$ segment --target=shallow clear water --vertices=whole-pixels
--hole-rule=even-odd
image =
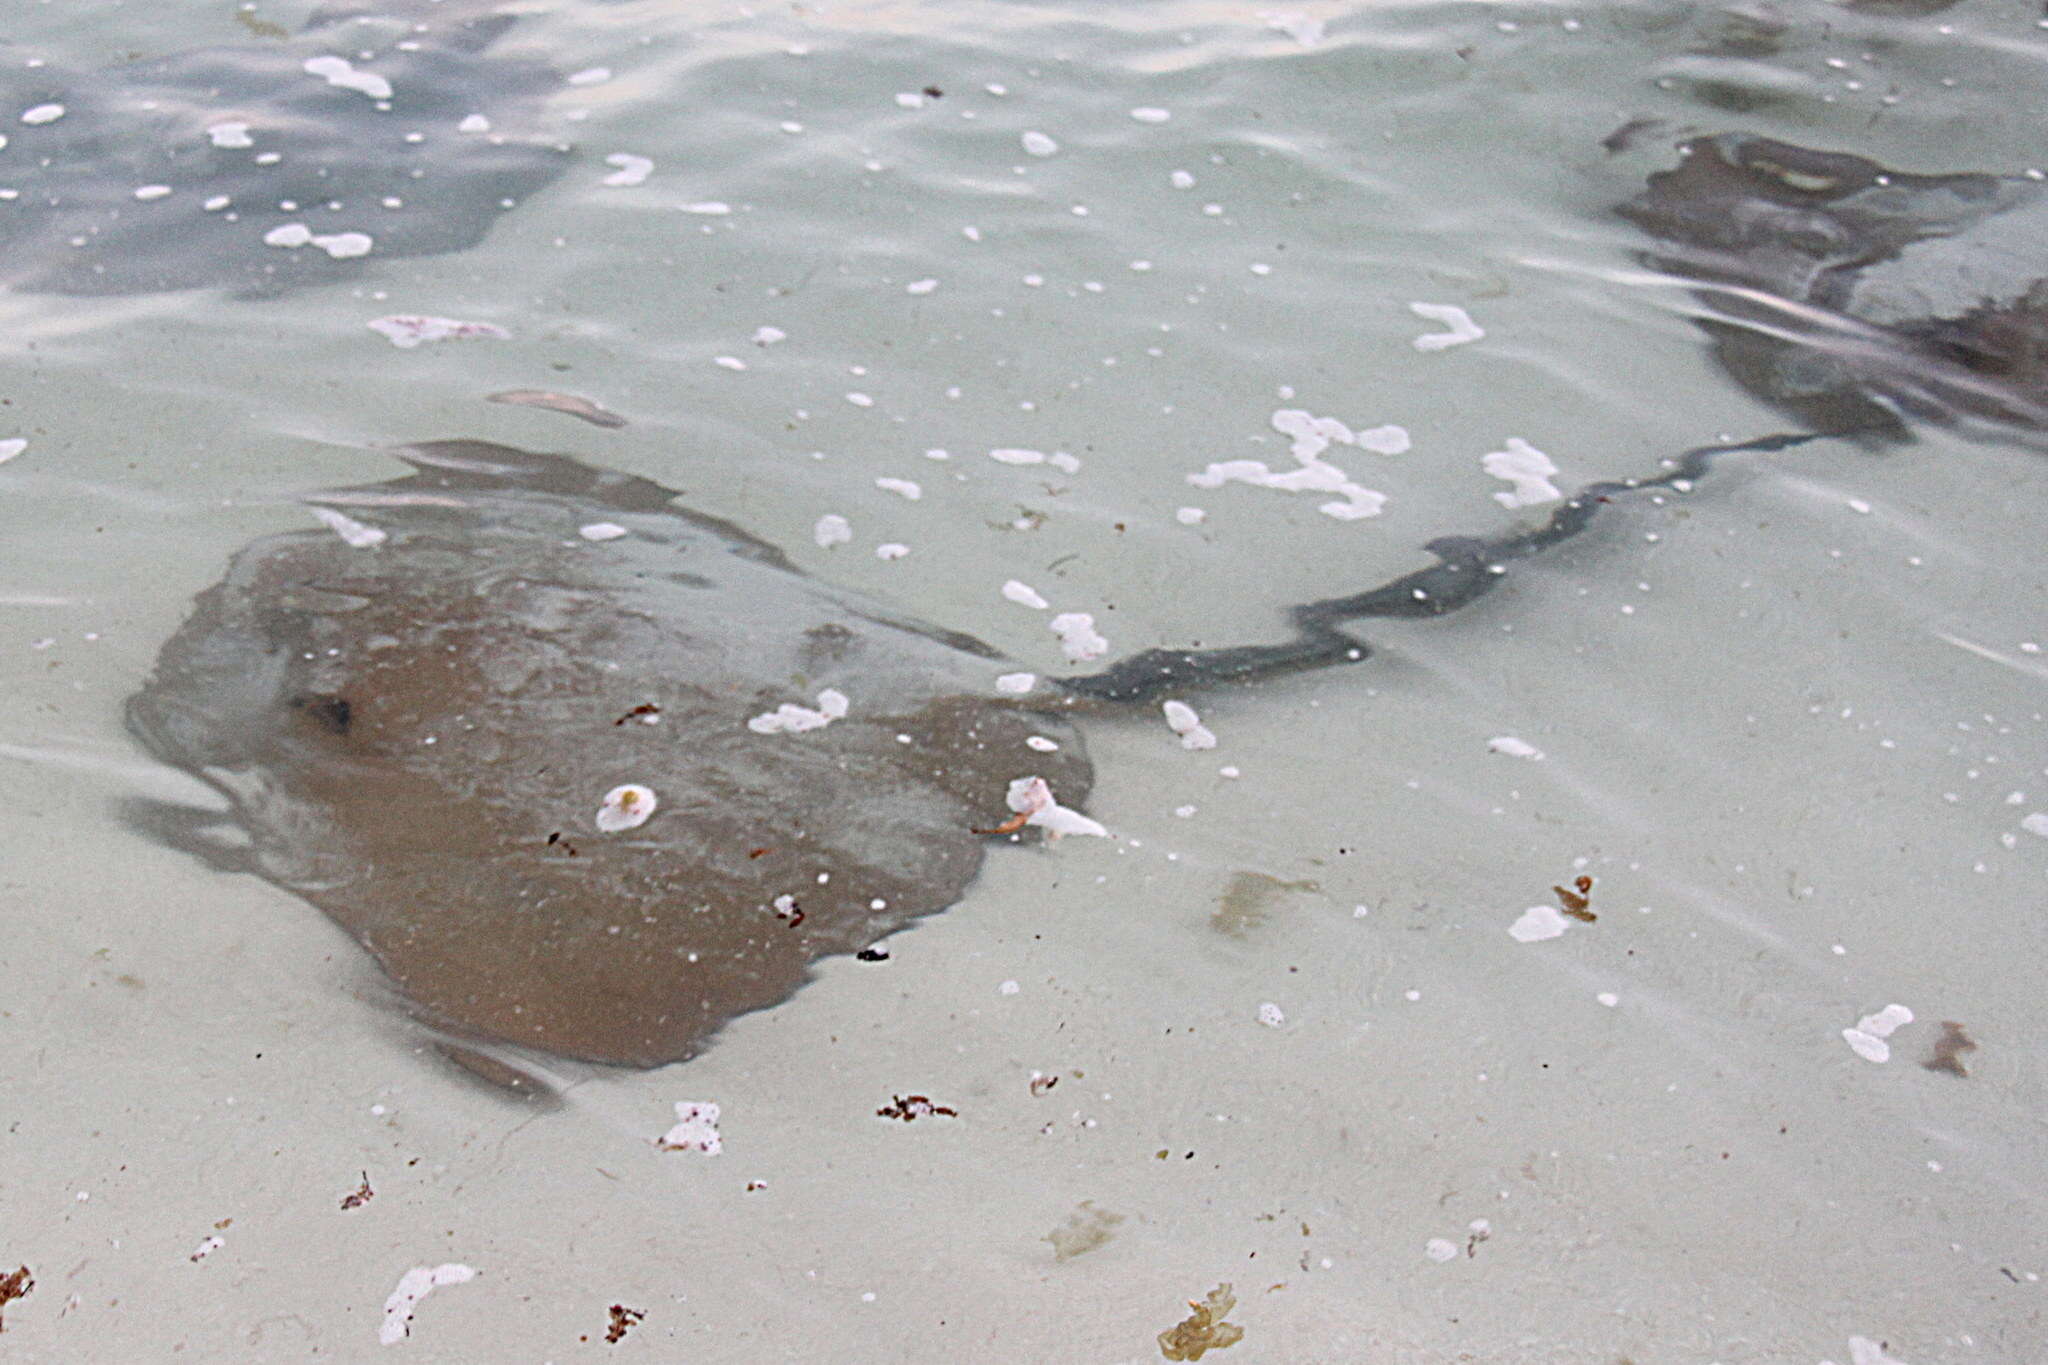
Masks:
[[[1630,500],[1463,613],[1363,630],[1376,652],[1359,666],[1193,697],[1220,747],[1185,751],[1153,709],[1085,719],[1107,839],[998,850],[961,904],[893,939],[887,963],[833,959],[786,1005],[740,1019],[688,1064],[581,1080],[553,1110],[504,1099],[423,1052],[355,944],[299,899],[147,843],[115,817],[123,798],[202,799],[198,785],[144,757],[120,719],[160,646],[239,545],[310,521],[296,494],[399,473],[383,445],[459,435],[554,451],[654,478],[789,551],[806,570],[982,638],[1044,673],[1068,669],[1044,613],[1004,600],[1010,578],[1097,622],[1112,651],[1280,639],[1287,605],[1365,588],[1428,563],[1427,540],[1515,526],[1481,460],[1519,436],[1555,461],[1559,486],[1646,475],[1686,448],[1792,428],[1710,363],[1690,291],[1642,265],[1643,237],[1614,214],[1686,132],[1749,131],[1927,172],[2024,172],[2038,155],[2042,29],[2024,6],[1970,1],[1929,17],[1781,6],[1302,5],[888,4],[787,8],[547,0],[503,40],[567,73],[609,69],[550,98],[539,131],[573,146],[568,171],[462,253],[369,261],[358,278],[270,297],[0,295],[0,437],[28,440],[0,469],[0,892],[0,1272],[27,1264],[36,1288],[1,1311],[9,1360],[370,1358],[400,1275],[449,1261],[479,1272],[425,1300],[400,1351],[418,1360],[565,1360],[601,1345],[612,1303],[645,1312],[618,1348],[654,1359],[1159,1359],[1154,1337],[1219,1281],[1236,1287],[1233,1361],[2023,1362],[2039,1358],[2047,1075],[2039,1042],[2047,793],[2039,456],[2025,434],[1925,429],[1883,454],[1844,440],[1725,460],[1689,494]],[[75,70],[197,46],[267,43],[226,3],[16,7],[0,37]],[[1276,410],[1408,431],[1410,450],[1327,453],[1386,505],[1358,521],[1323,515],[1324,495],[1187,481],[1215,461],[1291,462]],[[397,348],[365,324],[398,313],[492,323],[510,335]],[[1509,927],[1583,873],[1598,921],[1525,943]],[[678,1100],[722,1106],[722,1154],[656,1151]],[[613,431],[484,397],[511,388],[579,393],[628,419]],[[1485,337],[1430,351],[1415,302],[1465,308]],[[1913,1013],[1876,1064],[1842,1035],[1895,1001]],[[1977,1043],[1963,1076],[1926,1067],[1949,1019]],[[874,1111],[912,1093],[959,1111],[903,1124]],[[990,459],[1010,448],[1074,454],[1076,471]],[[615,152],[651,159],[644,183],[607,186]],[[1633,118],[1663,122],[1618,154],[1601,140]],[[811,528],[836,512],[854,539],[820,549]]]

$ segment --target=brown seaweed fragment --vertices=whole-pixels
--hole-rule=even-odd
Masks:
[[[608,1324],[604,1340],[609,1344],[616,1344],[624,1339],[630,1329],[638,1324],[646,1316],[644,1311],[633,1309],[615,1302],[608,1307]]]
[[[1175,1326],[1157,1335],[1163,1358],[1172,1361],[1198,1361],[1210,1349],[1222,1349],[1243,1339],[1244,1332],[1241,1326],[1223,1321],[1236,1304],[1231,1284],[1225,1281],[1211,1291],[1203,1301],[1188,1300],[1190,1315]]]
[[[1597,915],[1589,910],[1589,895],[1595,881],[1591,876],[1582,874],[1574,879],[1573,889],[1553,884],[1552,889],[1559,901],[1563,913],[1582,922],[1591,923],[1597,921]]]
[[[1977,1050],[1979,1046],[1961,1023],[1946,1019],[1942,1024],[1942,1033],[1933,1043],[1930,1056],[1922,1062],[1922,1067],[1930,1071],[1947,1073],[1960,1078],[1968,1078],[1970,1073],[1962,1059],[1964,1054]]]
[[[508,390],[487,395],[487,402],[539,408],[569,415],[603,428],[616,429],[627,425],[626,419],[601,407],[592,400],[578,395],[543,390]]]
[[[367,1172],[363,1171],[360,1185],[341,1199],[339,1208],[343,1211],[350,1211],[361,1207],[374,1198],[375,1193],[368,1179]]]
[[[24,1297],[34,1288],[35,1282],[27,1265],[21,1265],[14,1271],[0,1277],[0,1330],[4,1330],[4,1310],[6,1305]]]
[[[892,1103],[875,1111],[878,1117],[897,1119],[907,1123],[921,1117],[958,1117],[956,1109],[936,1104],[926,1095],[901,1096],[892,1096]]]

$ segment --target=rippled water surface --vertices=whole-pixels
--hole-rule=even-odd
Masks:
[[[952,4],[537,0],[486,47],[456,51],[449,0],[306,32],[305,4],[15,4],[0,16],[0,232],[0,836],[0,1299],[8,1360],[371,1358],[465,1361],[620,1358],[1139,1361],[1220,1282],[1236,1293],[1225,1362],[2025,1362],[2042,1358],[2047,1079],[2040,1039],[2048,821],[2043,595],[2039,332],[1982,356],[1900,350],[1888,326],[1991,294],[2008,317],[2048,259],[2025,186],[2041,158],[2043,28],[2021,4]],[[1781,389],[1740,385],[1700,322],[1785,342],[1783,384],[1847,384],[1893,426],[1723,456],[1673,488],[1605,496],[1586,530],[1514,562],[1493,592],[1450,614],[1359,622],[1359,663],[1185,694],[1219,744],[1187,750],[1153,705],[1081,713],[1104,837],[997,846],[957,905],[888,939],[886,961],[829,957],[786,1003],[732,1021],[701,1056],[648,1071],[567,1068],[555,1103],[506,1097],[428,1047],[356,942],[295,895],[161,846],[119,815],[138,801],[220,803],[138,746],[122,717],[159,651],[241,545],[315,523],[300,494],[400,475],[391,445],[482,439],[636,474],[784,549],[804,572],[987,642],[1039,674],[1077,673],[1048,618],[1087,612],[1109,654],[1287,639],[1292,605],[1362,591],[1435,563],[1440,536],[1511,544],[1587,484],[1667,476],[1685,451],[1821,426]],[[1883,316],[1770,282],[1749,314],[1618,212],[1693,139],[1745,133],[1932,177],[1984,171],[2019,198],[1995,231],[1883,277]],[[1844,220],[1753,207],[1755,255],[1797,263]],[[268,139],[332,168],[278,207],[251,166]],[[722,1151],[662,1150],[678,1102],[718,1105]],[[140,95],[150,63],[210,47],[207,79]],[[625,420],[610,427],[491,394],[571,394]],[[413,1267],[444,1271],[410,1321],[386,1301]],[[322,81],[390,72],[392,95]],[[414,346],[421,322],[474,324]]]

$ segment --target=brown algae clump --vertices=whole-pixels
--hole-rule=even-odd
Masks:
[[[1157,1339],[1164,1358],[1171,1361],[1197,1361],[1211,1348],[1225,1348],[1243,1339],[1244,1332],[1241,1326],[1223,1321],[1236,1305],[1231,1283],[1220,1283],[1203,1301],[1188,1301],[1191,1312],[1188,1317],[1173,1327],[1159,1334]]]

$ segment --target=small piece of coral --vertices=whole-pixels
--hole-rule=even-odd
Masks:
[[[1244,1334],[1242,1326],[1222,1321],[1236,1305],[1231,1283],[1225,1282],[1213,1289],[1202,1302],[1189,1300],[1190,1315],[1175,1326],[1159,1334],[1158,1341],[1163,1356],[1169,1361],[1197,1361],[1211,1348],[1221,1349],[1240,1341]]]

